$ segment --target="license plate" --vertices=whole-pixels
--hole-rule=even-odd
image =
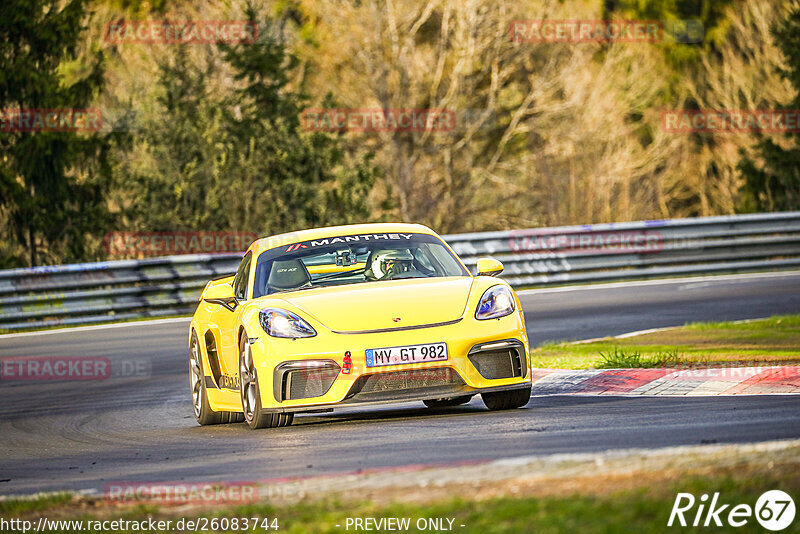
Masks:
[[[371,349],[365,350],[366,362],[366,367],[372,367],[420,363],[448,360],[446,343],[442,342],[440,343],[434,343]]]

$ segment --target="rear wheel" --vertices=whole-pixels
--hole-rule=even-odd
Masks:
[[[253,429],[289,426],[293,420],[293,413],[282,413],[266,412],[262,409],[258,377],[249,343],[246,337],[242,336],[239,347],[240,389],[244,418],[248,425]]]
[[[481,396],[486,406],[491,410],[503,410],[519,408],[524,406],[529,402],[531,393],[531,387],[529,386],[523,389],[518,389],[505,391],[481,393]]]
[[[235,412],[222,411],[216,412],[212,410],[208,401],[206,386],[206,378],[203,369],[203,364],[198,341],[195,333],[193,333],[190,348],[190,386],[193,408],[193,412],[197,421],[201,425],[207,425],[240,422],[244,419],[243,414]]]
[[[468,403],[472,399],[472,395],[466,395],[462,396],[454,397],[450,398],[434,399],[429,399],[422,401],[426,406],[430,408],[440,408],[451,407],[460,405]]]

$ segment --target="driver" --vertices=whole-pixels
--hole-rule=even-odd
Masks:
[[[365,278],[369,280],[385,280],[390,279],[399,274],[414,270],[413,263],[413,257],[408,251],[400,250],[375,250],[370,256],[370,260],[365,271]]]

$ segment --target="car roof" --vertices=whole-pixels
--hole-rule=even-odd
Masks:
[[[403,223],[368,223],[364,224],[345,225],[302,230],[261,238],[253,242],[248,250],[258,254],[263,251],[290,244],[312,240],[347,235],[377,233],[418,233],[432,235],[437,235],[433,230],[421,224]]]

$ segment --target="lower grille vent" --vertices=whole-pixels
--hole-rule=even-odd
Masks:
[[[391,399],[416,398],[421,395],[437,398],[448,396],[454,396],[467,390],[466,385],[457,372],[450,368],[435,368],[433,369],[420,369],[364,375],[358,378],[354,383],[347,397],[349,402],[362,402],[379,401]]]
[[[517,346],[510,346],[502,348],[486,350],[478,349],[474,349],[468,356],[471,362],[482,376],[487,379],[497,379],[523,377],[527,373],[524,348]]]
[[[319,397],[326,394],[341,371],[339,365],[332,361],[315,361],[312,366],[304,362],[286,362],[276,367],[274,384],[275,388],[275,398],[279,401]]]

